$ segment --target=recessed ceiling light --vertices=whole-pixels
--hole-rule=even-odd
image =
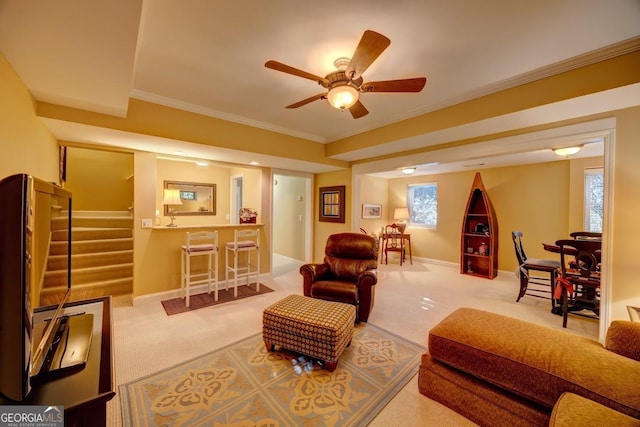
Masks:
[[[178,150],[174,152],[174,154],[183,156],[187,154],[186,152],[181,150]]]
[[[259,164],[259,162],[255,161],[253,161],[249,163],[251,164],[249,165],[258,166]]]
[[[195,164],[200,167],[204,167],[208,166],[208,162],[204,161],[196,161]]]

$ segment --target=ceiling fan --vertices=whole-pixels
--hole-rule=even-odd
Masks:
[[[366,30],[363,35],[351,59],[347,58],[339,58],[335,60],[334,64],[338,70],[321,77],[270,59],[265,63],[265,67],[315,81],[329,91],[318,94],[287,106],[286,108],[297,108],[317,100],[326,99],[335,108],[342,110],[348,109],[355,120],[370,113],[359,100],[359,94],[369,92],[420,92],[426,84],[426,77],[370,82],[364,82],[362,75],[365,71],[390,44],[390,39],[374,31]]]

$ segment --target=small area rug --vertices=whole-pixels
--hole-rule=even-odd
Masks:
[[[260,333],[178,365],[119,386],[122,408],[123,424],[127,426],[181,426],[185,425],[286,426],[363,426],[370,422],[377,414],[417,372],[421,355],[426,348],[373,325],[363,323],[355,327],[352,343],[343,353],[334,372],[326,371],[318,365],[309,373],[295,374],[291,360],[299,355],[283,350],[267,352]]]
[[[218,302],[214,298],[214,291],[190,295],[190,307],[185,307],[185,299],[179,297],[161,301],[167,315],[172,315],[195,310],[249,297],[274,291],[272,289],[260,283],[260,290],[256,291],[256,287],[255,283],[251,283],[250,285],[238,285],[238,296],[234,298],[232,286],[227,289],[219,289]]]

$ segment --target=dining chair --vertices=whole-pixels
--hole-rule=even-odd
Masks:
[[[520,231],[512,231],[512,238],[517,259],[519,265],[516,274],[519,278],[520,282],[520,288],[516,302],[519,302],[522,297],[526,295],[541,298],[550,299],[552,308],[551,311],[555,314],[561,314],[560,299],[555,299],[554,294],[557,278],[561,265],[560,260],[528,258],[526,255],[523,244],[523,233]]]
[[[555,241],[560,250],[561,260],[561,272],[554,296],[562,298],[563,326],[566,328],[568,313],[599,319],[600,295],[601,259],[601,240],[594,240],[563,239]]]
[[[385,264],[388,264],[388,252],[400,252],[400,266],[402,266],[404,260],[405,254],[405,248],[403,234],[400,228],[397,224],[391,224],[384,227],[384,248]]]

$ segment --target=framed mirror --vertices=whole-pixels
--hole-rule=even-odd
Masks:
[[[180,197],[174,197],[171,201],[163,200],[164,208],[164,214],[167,216],[212,215],[216,215],[216,184],[198,183],[192,182],[164,181],[164,190],[176,190],[172,193]]]

